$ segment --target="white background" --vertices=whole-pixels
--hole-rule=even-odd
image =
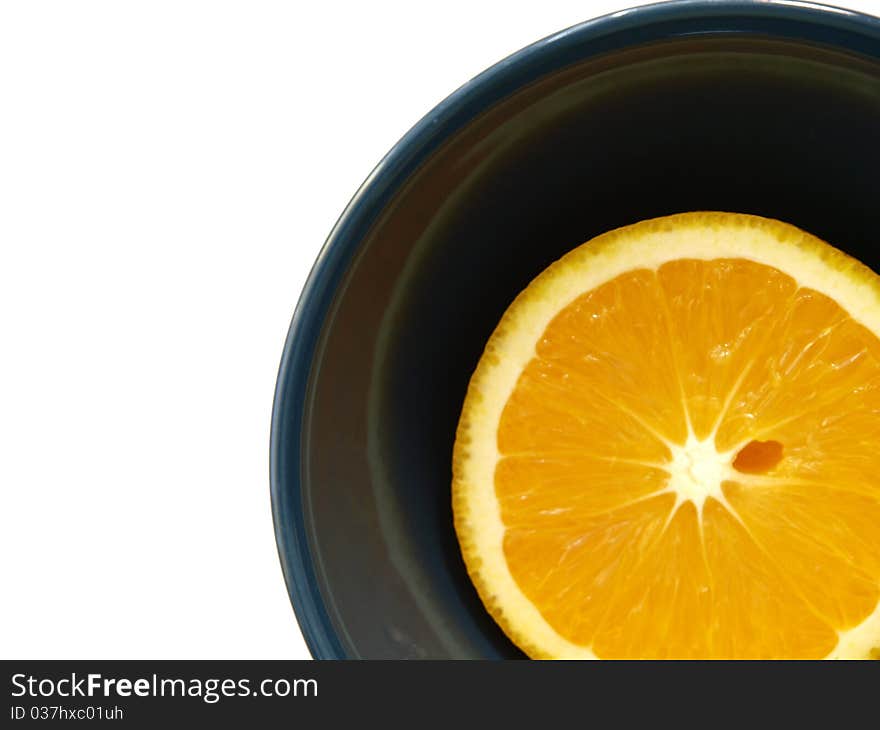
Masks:
[[[271,401],[282,344],[300,288],[327,233],[358,185],[395,141],[432,106],[479,71],[529,42],[595,15],[628,7],[614,0],[521,3],[475,0],[427,5],[416,2],[244,2],[27,0],[0,4],[0,608],[0,655],[4,658],[307,658],[286,594],[274,544],[268,490],[268,448]],[[880,15],[880,0],[848,0],[847,6]]]

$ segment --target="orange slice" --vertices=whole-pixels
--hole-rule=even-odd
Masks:
[[[453,465],[453,502],[456,530],[467,569],[488,611],[517,645],[535,658],[868,658],[880,642],[880,278],[860,263],[791,225],[752,216],[694,212],[645,222],[607,233],[577,248],[542,273],[512,304],[490,339],[469,386],[456,437]]]

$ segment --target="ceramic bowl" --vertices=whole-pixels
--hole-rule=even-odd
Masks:
[[[470,374],[501,314],[532,278],[567,251],[596,234],[643,219],[691,210],[727,210],[774,217],[802,227],[880,269],[880,20],[835,8],[780,2],[673,2],[627,10],[584,23],[539,41],[490,68],[440,103],[388,153],[354,197],[331,233],[300,298],[287,340],[278,378],[271,437],[271,494],[278,548],[289,592],[309,649],[316,658],[519,658],[523,656],[486,614],[466,574],[454,534],[450,502],[450,466],[454,432]]]

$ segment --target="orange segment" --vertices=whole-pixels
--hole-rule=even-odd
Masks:
[[[583,245],[549,268],[516,300],[493,335],[468,389],[456,440],[453,491],[456,528],[467,568],[488,610],[516,643],[534,657],[665,658],[748,658],[867,657],[880,646],[880,344],[880,280],[873,272],[809,235],[779,222],[731,214],[686,214],[623,228]]]
[[[785,311],[796,289],[794,279],[770,267],[744,260],[722,260],[713,261],[679,260],[663,264],[657,271],[672,324],[671,340],[667,344],[677,355],[689,414],[696,439],[705,439],[715,427],[726,401],[738,382],[760,358],[768,339],[772,336],[776,317],[780,311]],[[630,316],[639,317],[637,313],[630,311]]]
[[[831,421],[855,409],[862,410],[864,398],[869,397],[874,404],[880,403],[878,360],[876,356],[877,337],[857,323],[830,298],[808,289],[801,289],[789,307],[779,307],[769,346],[756,353],[755,363],[746,375],[718,432],[717,443],[720,449],[732,447],[759,434],[768,432],[783,424],[798,421],[806,416],[812,417],[811,426]]]
[[[857,625],[872,611],[880,598],[880,530],[880,502],[819,486],[801,487],[781,484],[769,486],[751,486],[729,482],[723,490],[729,502],[743,521],[755,543],[791,576],[787,580],[822,620],[835,628],[847,629]],[[837,519],[837,526],[829,524]]]
[[[691,658],[704,656],[712,651],[710,644],[712,612],[710,577],[701,544],[700,527],[696,510],[691,502],[677,510],[662,535],[650,549],[642,551],[642,558],[627,575],[620,577],[618,589],[608,605],[606,614],[594,642],[595,651],[599,656],[621,658]],[[664,637],[662,642],[655,641],[658,634]]]
[[[579,452],[658,462],[666,462],[671,454],[661,435],[654,431],[649,419],[626,411],[613,401],[608,401],[600,382],[575,372],[567,371],[557,365],[536,358],[525,368],[517,388],[507,402],[498,431],[498,447],[502,453],[533,452],[549,452],[565,449]]]
[[[827,656],[835,647],[837,636],[832,626],[815,614],[810,606],[792,586],[801,576],[786,580],[788,573],[760,548],[733,515],[714,500],[707,503],[704,513],[705,548],[713,581],[713,627],[711,635],[711,651],[706,651],[703,656],[725,658],[813,658]]]
[[[508,456],[499,461],[495,475],[495,485],[503,522],[507,526],[544,527],[557,530],[563,525],[569,525],[576,529],[584,518],[611,511],[664,490],[669,476],[664,470],[634,463],[570,452],[535,455]],[[584,480],[584,474],[591,475],[587,489]]]
[[[578,644],[591,644],[603,618],[621,585],[646,553],[650,554],[674,503],[670,495],[662,495],[639,504],[595,516],[585,514],[575,528],[553,530],[542,526],[530,527],[515,527],[507,530],[504,539],[504,552],[518,583],[527,586],[530,598],[552,626]]]
[[[608,403],[624,413],[637,413],[646,425],[674,441],[683,441],[687,434],[686,415],[682,404],[664,308],[664,297],[653,271],[636,270],[623,275],[583,295],[562,310],[546,330],[535,348],[540,361],[532,367],[563,390],[562,397],[589,397],[595,405]],[[648,369],[643,367],[643,358],[650,356],[656,366]],[[634,321],[633,312],[640,312],[640,317]]]

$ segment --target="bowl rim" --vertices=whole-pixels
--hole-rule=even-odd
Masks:
[[[303,458],[306,444],[303,421],[313,360],[326,316],[339,285],[363,239],[381,211],[413,171],[443,143],[476,116],[526,84],[563,67],[598,54],[639,45],[655,39],[724,32],[759,33],[808,42],[816,42],[880,58],[880,18],[852,10],[798,0],[677,0],[633,7],[582,22],[530,44],[488,68],[449,95],[413,126],[387,153],[360,186],[330,232],[306,280],[294,312],[282,352],[272,408],[270,446],[270,488],[272,515],[279,558],[290,601],[309,651],[315,659],[352,659],[334,625],[320,589],[306,528],[303,500]]]

